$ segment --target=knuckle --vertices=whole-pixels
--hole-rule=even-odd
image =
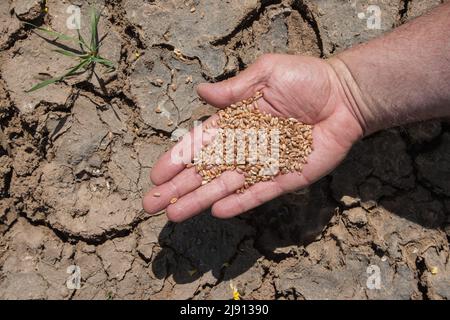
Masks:
[[[221,195],[226,195],[230,193],[230,187],[227,182],[223,179],[219,178],[218,181],[218,183],[220,190]]]
[[[211,215],[217,218],[221,218],[223,215],[223,211],[220,206],[213,205],[211,209]]]
[[[178,208],[175,206],[169,205],[166,210],[166,215],[169,220],[173,222],[179,222],[183,220],[182,217],[182,211]]]
[[[265,53],[258,58],[256,62],[260,65],[264,67],[266,67],[273,63],[274,57],[275,59],[275,54],[267,53]]]
[[[169,182],[168,180],[168,185],[169,185],[172,191],[172,194],[177,198],[179,198],[181,195],[179,191],[179,189],[176,183],[172,180],[170,180]]]

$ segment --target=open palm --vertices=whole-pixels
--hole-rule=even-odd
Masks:
[[[156,186],[144,197],[143,204],[145,210],[150,213],[155,213],[165,208],[169,219],[173,221],[181,221],[200,213],[211,206],[214,217],[229,218],[249,210],[282,194],[302,188],[316,181],[334,169],[344,158],[355,141],[362,137],[363,131],[353,112],[343,86],[339,80],[333,68],[325,61],[317,58],[287,55],[265,55],[236,77],[214,84],[201,84],[198,88],[199,95],[207,102],[214,106],[221,108],[250,97],[257,91],[263,92],[264,96],[257,103],[261,110],[280,117],[293,117],[304,123],[313,124],[313,150],[301,174],[291,173],[278,176],[272,181],[258,183],[252,186],[243,193],[234,193],[244,184],[244,176],[234,171],[226,172],[208,184],[202,185],[202,177],[195,172],[195,168],[186,168],[181,164],[176,164],[171,161],[170,151],[164,154],[155,165],[151,173],[151,179]]]

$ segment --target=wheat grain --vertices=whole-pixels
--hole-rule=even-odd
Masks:
[[[219,134],[213,142],[203,147],[200,152],[194,159],[193,164],[203,180],[202,186],[221,175],[224,171],[234,170],[245,176],[244,186],[236,192],[240,193],[258,182],[271,181],[276,175],[294,172],[301,173],[309,155],[313,150],[312,125],[305,124],[294,118],[285,118],[277,117],[262,111],[258,107],[257,100],[263,97],[262,92],[257,92],[254,96],[231,105],[227,108],[218,111],[218,120],[213,121],[212,126],[224,130],[238,130],[246,133],[243,142],[245,146],[244,150],[244,163],[238,162],[237,150],[243,146],[236,146],[236,133],[230,141],[226,138]],[[221,145],[235,148],[222,150],[222,154],[216,154],[216,149]],[[234,151],[234,156],[230,162],[226,150]],[[258,156],[249,150],[254,147],[258,150]],[[271,132],[277,132],[279,137],[271,136]],[[274,159],[272,152],[279,155]],[[187,168],[193,166],[188,164]]]

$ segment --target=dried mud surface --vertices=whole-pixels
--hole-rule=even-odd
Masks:
[[[346,161],[334,172],[307,189],[281,197],[237,218],[224,221],[212,218],[207,212],[182,224],[170,224],[163,214],[150,217],[142,211],[140,199],[150,186],[149,171],[159,155],[173,144],[170,138],[174,130],[184,129],[215,111],[198,100],[193,87],[199,82],[223,80],[237,73],[262,53],[279,52],[327,57],[357,43],[367,41],[425,12],[441,2],[431,0],[375,1],[301,0],[159,1],[96,1],[97,5],[105,5],[99,32],[109,32],[100,51],[120,66],[113,75],[100,70],[101,79],[88,82],[81,77],[29,94],[23,93],[43,76],[61,73],[71,62],[65,57],[49,53],[50,44],[23,25],[19,20],[48,25],[65,32],[66,9],[69,4],[81,5],[84,14],[92,1],[4,0],[0,7],[0,298],[107,299],[232,299],[231,281],[245,299],[446,299],[450,298],[450,128],[448,123],[437,121],[415,124],[378,133],[357,144]],[[378,4],[383,11],[382,30],[369,30],[358,16],[370,4]],[[71,290],[66,287],[67,267],[78,265],[81,271],[81,290]],[[369,290],[367,267],[377,265],[381,275],[381,289]],[[158,115],[153,112],[157,105],[163,110]]]

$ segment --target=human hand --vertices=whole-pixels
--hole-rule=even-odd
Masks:
[[[143,204],[145,210],[151,214],[166,208],[167,217],[172,221],[179,222],[191,217],[211,207],[213,215],[220,218],[229,218],[247,211],[281,195],[308,186],[333,170],[344,158],[355,141],[362,137],[363,130],[355,115],[355,111],[345,89],[331,64],[318,58],[288,55],[265,55],[237,76],[219,83],[198,85],[197,92],[208,103],[219,108],[227,107],[231,104],[250,97],[257,91],[263,92],[263,97],[258,102],[259,109],[276,116],[288,118],[295,118],[302,122],[314,125],[313,134],[313,145],[314,149],[300,175],[296,172],[277,176],[273,181],[261,182],[252,186],[243,193],[234,193],[244,184],[244,176],[234,171],[226,172],[208,184],[202,186],[202,177],[192,168],[188,168],[183,164],[176,164],[171,159],[170,150],[161,157],[151,171],[151,180],[156,186],[144,197]]]

